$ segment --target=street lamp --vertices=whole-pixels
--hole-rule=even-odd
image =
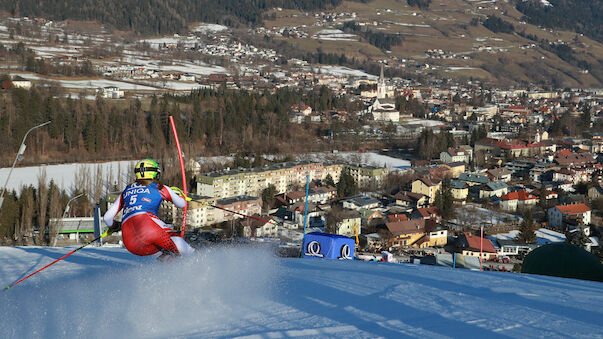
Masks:
[[[86,193],[82,193],[72,198],[68,201],[61,219],[61,225],[66,217],[66,216],[70,209],[70,203],[80,197],[84,195]],[[57,232],[56,230],[55,238],[53,243],[53,247],[56,247],[56,245],[60,229],[60,227],[57,227]],[[79,230],[79,225],[78,228]]]
[[[31,128],[25,133],[24,137],[20,146],[16,157],[9,172],[7,177],[1,194],[0,195],[0,208],[2,207],[4,196],[9,179],[15,166],[17,162],[23,159],[26,146],[25,141],[29,133],[34,129],[42,127],[51,123],[51,121],[47,121],[47,122],[37,125]]]

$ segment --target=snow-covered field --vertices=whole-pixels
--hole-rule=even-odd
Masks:
[[[560,243],[565,242],[566,238],[563,233],[556,232],[552,230],[541,228],[536,231],[537,243],[539,245],[545,245],[551,243]],[[488,237],[491,238],[507,240],[512,240],[516,239],[519,234],[519,230],[514,230],[507,233],[499,233]]]
[[[94,176],[100,170],[105,180],[117,181],[123,185],[127,183],[133,166],[137,160],[119,161],[100,163],[79,163],[41,166],[19,167],[14,169],[7,184],[7,190],[15,190],[19,192],[21,186],[31,185],[37,188],[38,178],[45,168],[47,181],[53,180],[58,186],[64,189],[72,189],[76,183],[76,179],[81,171],[87,171]],[[335,153],[325,153],[300,154],[296,160],[308,160],[321,161],[336,160],[349,162],[355,164],[360,164],[391,168],[403,168],[410,167],[410,161],[372,153],[345,152]],[[202,157],[195,159],[202,164],[215,163],[224,164],[235,159],[232,157]],[[4,185],[11,168],[0,168],[0,184]],[[109,186],[114,182],[107,182]],[[267,156],[267,158],[275,158]]]
[[[420,265],[290,258],[278,259],[261,249],[239,248],[207,250],[190,257],[162,264],[149,257],[137,257],[120,248],[86,248],[4,292],[0,292],[0,332],[4,338],[233,338],[503,338],[603,338],[603,332],[603,284],[596,282],[498,272],[479,272]],[[0,247],[0,284],[7,285],[68,252],[70,248],[23,247],[18,248]]]
[[[411,162],[408,160],[396,158],[371,152],[362,153],[356,152],[342,152],[334,153],[322,152],[318,153],[303,154],[296,156],[297,160],[328,161],[343,161],[347,163],[380,167],[386,167],[390,169],[395,168],[407,168],[411,166]]]
[[[93,176],[100,172],[107,181],[112,179],[118,183],[124,184],[130,179],[129,175],[136,161],[118,161],[102,163],[80,163],[40,166],[20,167],[14,169],[7,184],[7,190],[14,190],[18,193],[21,186],[26,186],[30,185],[37,187],[39,178],[44,170],[46,174],[47,182],[51,180],[61,188],[69,190],[74,188],[78,175],[86,171]],[[4,184],[10,171],[10,168],[0,168],[0,183]]]
[[[319,67],[315,67],[313,71],[316,73],[331,74],[331,75],[349,77],[365,77],[371,79],[378,79],[378,77],[367,73],[361,70],[352,69],[344,66],[323,65]]]

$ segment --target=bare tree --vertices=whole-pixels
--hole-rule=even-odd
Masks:
[[[55,188],[50,194],[49,213],[49,217],[51,221],[50,221],[48,226],[50,243],[53,244],[57,233],[60,221],[60,217],[62,216],[62,205],[60,192]]]
[[[102,166],[98,165],[97,165],[96,169],[96,173],[94,179],[94,186],[92,191],[93,193],[93,200],[94,202],[98,202],[102,198],[104,182]]]
[[[45,236],[47,229],[46,223],[47,219],[48,198],[49,192],[48,187],[46,182],[47,180],[46,169],[43,167],[40,171],[38,178],[38,188],[37,195],[38,205],[37,203],[38,211],[37,210],[38,218],[38,233],[36,241],[39,246],[44,242]]]
[[[21,190],[21,199],[22,203],[21,210],[21,216],[19,232],[17,232],[18,238],[21,238],[21,242],[24,246],[28,244],[27,237],[31,236],[33,232],[33,221],[34,207],[33,186],[25,187]]]

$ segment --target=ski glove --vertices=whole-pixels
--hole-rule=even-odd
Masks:
[[[173,190],[179,195],[185,199],[186,201],[190,201],[193,199],[185,195],[183,191],[179,187],[175,187],[175,186],[173,187],[169,187]]]
[[[120,231],[121,227],[121,223],[116,221],[115,221],[113,225],[106,230],[101,236],[101,237],[105,237],[110,235],[116,232]]]

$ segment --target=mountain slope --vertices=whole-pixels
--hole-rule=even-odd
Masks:
[[[548,277],[489,272],[476,272],[418,265],[331,261],[312,259],[279,259],[260,249],[228,248],[204,251],[193,257],[166,264],[157,263],[153,258],[136,257],[119,248],[87,248],[0,295],[1,308],[0,331],[8,338],[65,337],[234,337],[241,336],[257,338],[296,337],[397,338],[404,337],[554,337],[601,338],[603,331],[601,323],[603,292],[601,283]],[[0,248],[0,276],[4,285],[68,252],[68,248]]]

